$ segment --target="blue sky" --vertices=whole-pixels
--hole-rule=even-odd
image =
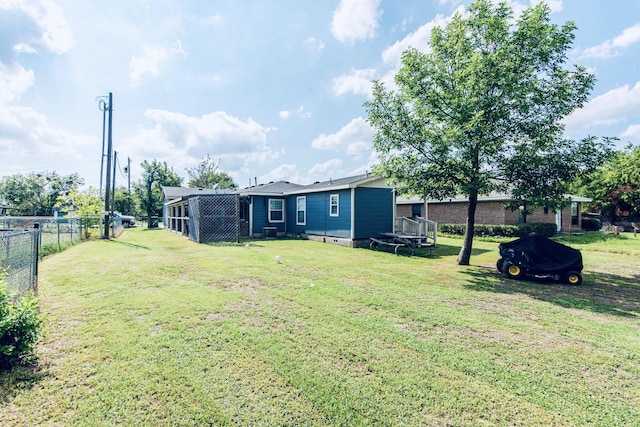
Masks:
[[[403,50],[410,45],[427,50],[430,31],[435,25],[445,25],[455,11],[463,12],[470,1],[442,0],[257,0],[165,1],[112,0],[108,2],[69,0],[0,0],[0,176],[53,169],[61,174],[79,173],[88,185],[99,186],[103,119],[95,98],[113,92],[113,140],[121,168],[131,159],[132,180],[138,180],[142,160],[164,160],[181,176],[209,153],[242,188],[257,178],[259,183],[286,180],[302,184],[366,172],[377,161],[372,146],[373,131],[367,124],[363,104],[370,95],[372,78],[392,83]],[[548,0],[556,24],[572,20],[579,26],[569,62],[586,66],[598,77],[588,105],[565,120],[567,137],[579,138],[589,135],[620,137],[619,146],[640,143],[640,0]],[[532,3],[525,0],[510,0],[516,13]],[[123,174],[117,173],[117,185],[126,184]]]

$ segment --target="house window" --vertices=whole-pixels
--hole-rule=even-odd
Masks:
[[[339,216],[339,195],[337,194],[331,194],[330,197],[330,213],[329,211],[330,216]]]
[[[269,199],[269,213],[268,211],[269,222],[284,222],[284,200],[280,199]]]
[[[306,197],[304,196],[299,196],[301,197],[297,197],[296,202],[297,206],[296,210],[297,214],[296,219],[296,224],[299,225],[305,225],[306,223]]]

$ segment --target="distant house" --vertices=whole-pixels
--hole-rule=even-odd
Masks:
[[[0,205],[0,216],[6,216],[9,209],[9,206],[4,205]]]
[[[396,216],[423,217],[439,223],[460,224],[466,223],[468,203],[468,199],[463,197],[451,198],[443,200],[424,200],[416,198],[402,198],[398,197],[396,203]],[[479,197],[475,217],[476,224],[513,225],[523,222],[525,218],[519,210],[512,211],[504,206],[510,199],[508,195],[498,193]],[[582,225],[581,211],[582,203],[590,202],[591,199],[573,195],[566,195],[568,206],[557,213],[542,207],[525,216],[527,222],[556,223],[558,231],[568,231],[572,229],[580,229]]]
[[[392,232],[394,227],[394,189],[387,185],[384,178],[364,174],[356,176],[303,185],[282,181],[253,186],[239,190],[221,190],[191,189],[179,187],[163,187],[165,203],[165,215],[164,224],[167,229],[186,235],[194,241],[229,240],[246,237],[278,237],[286,235],[298,235],[308,238],[348,246],[356,246],[369,242],[368,238],[387,232]]]

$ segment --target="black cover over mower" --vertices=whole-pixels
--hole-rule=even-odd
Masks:
[[[547,279],[566,282],[571,285],[580,285],[582,281],[581,272],[583,268],[581,252],[578,250],[554,241],[540,234],[533,233],[516,240],[498,245],[501,258],[497,260],[497,269],[508,278],[515,279],[528,278],[533,279]]]

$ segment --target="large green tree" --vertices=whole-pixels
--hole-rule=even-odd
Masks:
[[[387,89],[383,83],[375,80],[372,100],[366,103],[369,123],[375,128],[374,146],[379,156],[378,171],[394,181],[400,193],[438,199],[462,195],[469,198],[465,236],[458,260],[460,265],[468,265],[471,254],[478,196],[494,191],[509,191],[517,204],[542,205],[554,208],[562,203],[559,197],[573,179],[581,173],[598,165],[607,150],[608,141],[589,137],[579,141],[565,139],[562,119],[585,103],[596,79],[582,67],[566,68],[565,63],[574,38],[575,25],[572,21],[558,27],[549,21],[550,10],[544,2],[527,9],[516,21],[507,3],[496,4],[488,0],[479,0],[472,4],[465,15],[457,13],[446,27],[436,27],[432,32],[429,51],[423,52],[411,47],[403,53],[401,68],[395,77],[397,89]]]
[[[629,145],[623,149],[614,152],[613,156],[600,168],[579,180],[574,187],[575,191],[594,200],[592,206],[599,211],[612,222],[622,217],[636,220],[640,218],[640,146]]]
[[[65,197],[85,182],[77,173],[64,176],[54,171],[45,171],[43,172],[32,172],[25,175],[19,174],[3,177],[0,181],[0,200],[12,208],[12,212],[24,216],[51,216],[58,197]]]
[[[136,201],[133,193],[129,191],[126,187],[119,187],[115,189],[114,196],[114,210],[126,215],[130,215],[135,216],[137,213],[136,205]]]
[[[236,189],[237,186],[227,172],[219,171],[219,164],[208,155],[197,165],[199,166],[192,168],[186,168],[189,178],[188,186],[192,188],[206,188],[229,189]]]
[[[149,163],[146,159],[141,164],[143,170],[140,180],[134,184],[134,188],[140,203],[141,209],[146,213],[148,221],[148,226],[151,226],[151,217],[162,214],[163,203],[162,194],[162,186],[181,186],[182,178],[175,173],[172,168],[169,168],[166,162],[160,162],[155,159]]]
[[[100,223],[100,215],[102,204],[99,191],[95,187],[90,187],[82,190],[75,189],[64,195],[58,196],[56,204],[63,212],[72,212],[82,219],[84,231],[84,238],[89,238],[89,228]]]

